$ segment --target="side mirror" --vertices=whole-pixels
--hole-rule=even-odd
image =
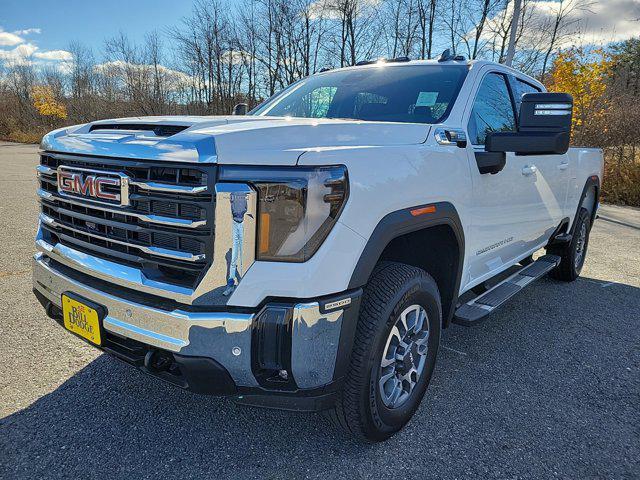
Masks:
[[[234,106],[232,113],[232,115],[246,115],[246,114],[248,110],[248,105],[245,103],[239,103]]]
[[[499,132],[487,134],[485,148],[486,152],[514,152],[520,155],[532,155],[563,154],[568,151],[571,132],[573,99],[571,95],[566,93],[530,93],[523,95],[520,110],[518,132]]]

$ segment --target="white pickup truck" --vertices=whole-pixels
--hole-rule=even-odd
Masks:
[[[601,150],[569,147],[572,101],[568,94],[546,93],[543,84],[504,65],[443,56],[439,61],[388,60],[320,73],[299,81],[245,115],[209,117],[159,117],[104,120],[53,131],[42,139],[38,195],[42,207],[33,266],[34,292],[50,317],[88,342],[154,376],[195,392],[232,396],[241,403],[296,410],[321,411],[357,437],[371,441],[385,440],[403,427],[418,408],[435,366],[441,331],[452,323],[475,325],[529,283],[549,272],[556,280],[575,280],[585,259],[590,229],[596,214],[603,167]]]

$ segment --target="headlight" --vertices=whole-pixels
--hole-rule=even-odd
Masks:
[[[256,259],[266,261],[305,262],[315,253],[331,230],[343,208],[348,196],[348,183],[346,166],[300,167],[254,167],[226,166],[221,168],[219,176],[221,181],[240,181],[252,184],[258,193],[257,246]]]

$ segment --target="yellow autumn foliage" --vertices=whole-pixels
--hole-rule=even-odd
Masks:
[[[67,113],[65,105],[61,103],[56,99],[53,91],[50,87],[44,86],[33,86],[31,93],[34,106],[41,115],[49,117],[53,117],[61,119],[67,119]]]
[[[607,80],[611,74],[614,64],[610,55],[602,50],[597,50],[589,52],[579,48],[575,48],[558,54],[554,61],[548,87],[550,91],[571,93],[574,100],[573,123],[574,128],[584,125],[586,121],[596,121],[605,113],[607,106]]]

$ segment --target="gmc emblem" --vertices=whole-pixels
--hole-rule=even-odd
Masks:
[[[57,180],[59,193],[69,195],[80,196],[99,201],[106,201],[110,203],[116,203],[122,206],[128,206],[128,176],[115,172],[100,172],[79,168],[60,166],[57,170]],[[114,192],[115,188],[116,186],[119,193]]]

